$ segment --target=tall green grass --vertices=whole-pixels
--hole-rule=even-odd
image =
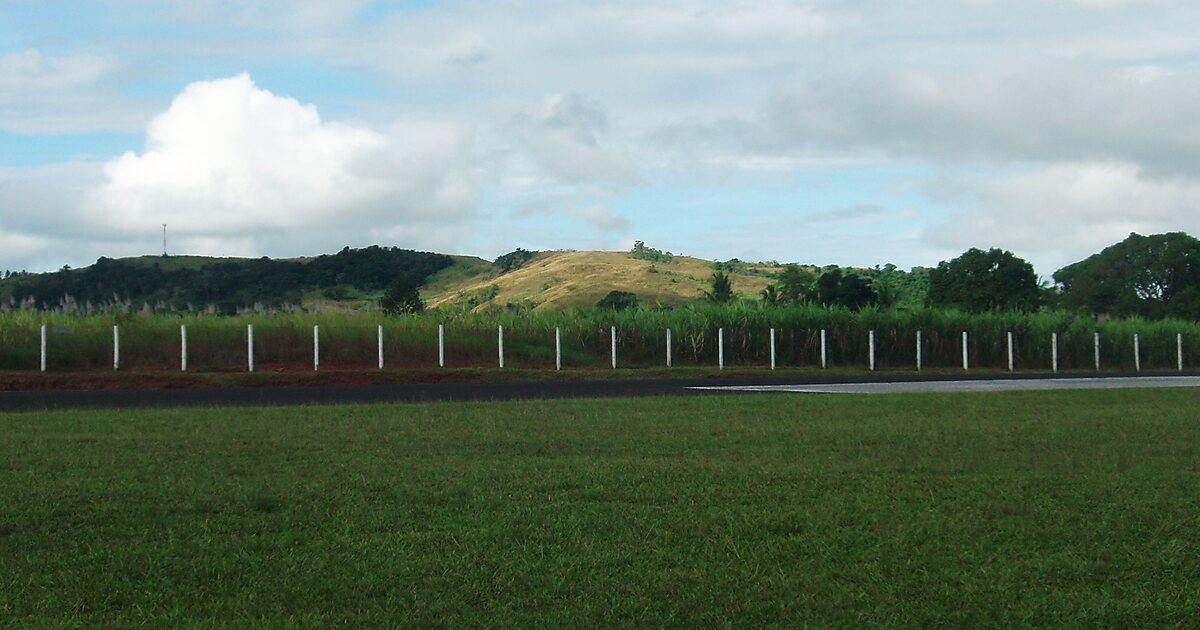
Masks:
[[[1016,369],[1050,369],[1052,335],[1057,332],[1060,369],[1089,369],[1094,366],[1093,334],[1100,332],[1102,366],[1106,369],[1134,369],[1133,336],[1140,335],[1142,369],[1168,369],[1176,367],[1176,334],[1183,334],[1185,366],[1200,363],[1200,323],[1178,321],[1102,320],[1060,312],[969,314],[951,310],[849,310],[808,305],[769,307],[752,302],[725,306],[697,305],[670,310],[639,309],[620,312],[590,309],[543,312],[428,313],[391,318],[369,311],[256,313],[227,317],[199,314],[140,313],[120,310],[88,314],[16,310],[0,313],[0,369],[31,370],[39,367],[39,327],[48,325],[47,366],[49,370],[88,370],[112,368],[112,325],[121,327],[121,367],[132,369],[178,369],[180,361],[180,325],[187,325],[190,371],[244,370],[247,363],[246,326],[254,325],[256,369],[293,369],[312,365],[312,326],[321,327],[321,365],[331,368],[369,368],[377,365],[376,330],[383,325],[386,367],[425,367],[437,364],[437,327],[445,325],[447,367],[497,365],[497,326],[504,326],[506,365],[517,367],[553,367],[555,328],[561,329],[564,367],[602,367],[609,364],[610,330],[616,326],[620,367],[662,366],[665,361],[666,329],[672,329],[674,365],[716,366],[719,330],[724,329],[726,366],[768,366],[770,329],[776,329],[778,366],[814,367],[820,364],[820,330],[826,330],[829,366],[864,369],[869,364],[868,331],[876,330],[876,365],[881,368],[915,368],[916,333],[921,330],[923,365],[932,368],[961,367],[961,333],[967,331],[972,368],[1004,368],[1007,364],[1006,333],[1013,332]]]

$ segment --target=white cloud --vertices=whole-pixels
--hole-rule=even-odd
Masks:
[[[365,0],[339,0],[332,2],[325,0],[261,0],[251,3],[216,0],[174,0],[168,4],[174,8],[176,16],[185,22],[214,24],[224,27],[235,25],[240,28],[261,29],[272,28],[291,32],[320,33],[335,28],[344,28],[353,23],[354,16],[369,3]]]
[[[104,180],[101,165],[85,162],[66,163],[19,169],[0,169],[0,228],[10,233],[57,235],[72,238],[86,237],[92,228],[79,220],[78,214],[84,206],[84,198]]]
[[[869,158],[957,165],[965,160],[979,164],[1025,162],[1131,161],[1159,171],[1190,172],[1200,157],[1200,132],[1191,122],[1200,104],[1200,71],[1190,68],[1169,71],[1154,65],[1112,67],[1092,60],[1046,60],[1026,66],[986,69],[971,75],[896,70],[803,81],[770,100],[758,114],[699,123],[667,123],[649,136],[653,142],[690,160],[694,154],[736,153],[750,166],[762,155],[802,155],[816,151]]]
[[[1134,232],[1145,234],[1179,231],[1200,233],[1200,217],[1194,210],[1200,206],[1200,183],[1193,179],[1149,177],[1136,164],[1089,162],[1048,165],[1031,171],[991,178],[945,178],[931,186],[930,195],[955,209],[948,220],[931,225],[924,235],[926,243],[945,248],[962,249],[972,246],[1000,246],[1028,257],[1046,277],[1059,267],[1088,256]]]
[[[135,127],[144,110],[140,102],[120,96],[109,83],[117,71],[116,65],[109,57],[90,54],[47,56],[36,50],[25,50],[0,55],[0,131],[24,133],[60,133],[105,130],[128,130]]]
[[[315,107],[260,89],[246,74],[230,78],[191,84],[173,100],[169,109],[149,122],[144,152],[124,154],[102,165],[85,164],[10,170],[0,174],[0,225],[9,236],[60,238],[86,235],[93,242],[108,244],[110,255],[155,242],[161,223],[169,224],[174,253],[295,255],[329,251],[386,239],[380,244],[445,249],[469,235],[476,197],[471,135],[460,128],[442,124],[400,125],[382,131],[322,121]]]
[[[514,115],[503,129],[504,138],[525,157],[533,161],[542,172],[561,182],[612,187],[622,187],[638,182],[639,176],[636,167],[629,158],[602,146],[598,137],[608,129],[608,118],[599,105],[588,101],[577,95],[553,95],[546,98],[542,110],[535,112],[522,112]]]
[[[888,210],[880,205],[868,203],[859,203],[805,216],[805,221],[839,222],[858,221],[876,219],[887,214]]]
[[[1061,257],[1120,238],[1130,229],[1184,229],[1193,223],[1180,211],[1109,202],[1127,190],[1178,209],[1199,180],[1200,130],[1192,121],[1200,106],[1199,4],[1186,0],[749,0],[618,0],[602,3],[464,0],[394,5],[370,2],[180,0],[174,3],[185,37],[90,39],[85,54],[57,58],[29,52],[8,54],[0,82],[0,127],[29,131],[122,127],[116,91],[151,74],[150,82],[216,68],[262,67],[284,79],[311,64],[322,75],[303,88],[341,108],[322,110],[373,121],[348,125],[321,120],[312,108],[267,94],[262,107],[277,114],[254,114],[254,91],[244,92],[237,107],[182,107],[202,95],[186,95],[150,131],[146,151],[114,160],[93,206],[117,216],[116,229],[102,226],[98,213],[72,225],[98,226],[102,238],[123,239],[166,220],[182,229],[205,229],[191,247],[242,251],[319,248],[326,241],[364,238],[431,244],[435,238],[461,252],[477,196],[481,215],[538,204],[607,239],[621,229],[596,208],[622,207],[639,236],[653,242],[674,237],[672,225],[691,219],[675,200],[715,187],[746,200],[738,220],[751,224],[768,214],[761,192],[787,188],[810,214],[869,198],[888,208],[927,208],[917,192],[858,196],[856,186],[879,190],[934,174],[928,197],[940,205],[904,225],[917,235],[943,211],[996,229],[939,226],[943,237],[905,240],[906,260],[932,263],[944,248],[999,245]],[[878,256],[863,237],[871,216],[828,225],[847,247],[837,260],[870,264]],[[786,221],[755,229],[781,233],[772,257],[792,259]],[[1063,239],[1046,239],[1046,215],[1077,222]],[[490,232],[466,249],[512,249]],[[398,131],[386,125],[397,118],[445,121]],[[508,228],[520,238],[538,219],[531,214]],[[41,217],[10,219],[8,224],[34,227]],[[616,200],[634,185],[652,192]],[[450,229],[424,227],[445,215]],[[906,219],[890,213],[873,218],[902,224]],[[216,131],[179,135],[194,124]],[[225,230],[201,227],[210,218]]]
[[[511,218],[520,220],[536,217],[566,217],[579,221],[608,238],[608,233],[616,233],[622,236],[627,235],[632,228],[632,224],[627,217],[600,204],[585,206],[574,205],[568,198],[559,200],[525,204],[509,214]]]
[[[0,251],[6,252],[0,258],[0,272],[7,271],[20,271],[30,267],[36,271],[40,270],[36,263],[44,262],[39,257],[51,243],[50,239],[25,234],[8,232],[0,224]]]
[[[573,215],[585,221],[600,230],[612,232],[628,233],[632,227],[631,222],[624,216],[613,211],[602,205],[595,205],[572,211]]]
[[[469,139],[454,128],[395,129],[387,133],[321,121],[315,107],[259,89],[247,75],[195,84],[188,86],[149,126],[143,154],[127,153],[105,165],[108,182],[93,194],[92,215],[123,235],[143,230],[145,226],[166,222],[185,233],[212,236],[246,235],[275,230],[319,230],[331,227],[381,228],[411,222],[453,224],[466,218],[473,197],[468,183],[454,176],[465,163]]]
[[[0,94],[4,94],[6,99],[15,97],[17,91],[45,91],[71,89],[93,85],[111,71],[111,63],[103,58],[91,55],[81,55],[53,58],[47,58],[35,49],[6,54],[0,57]]]

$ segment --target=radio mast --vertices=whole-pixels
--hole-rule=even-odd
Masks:
[[[163,243],[163,257],[168,257],[167,250],[167,223],[162,224],[163,231],[163,235],[162,239]]]

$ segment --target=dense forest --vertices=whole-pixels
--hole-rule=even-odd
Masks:
[[[275,260],[267,258],[238,260],[216,259],[211,263],[189,266],[172,264],[172,258],[116,260],[102,257],[94,264],[82,269],[12,277],[0,284],[0,299],[10,303],[33,301],[40,308],[57,307],[66,300],[78,303],[106,304],[116,302],[161,304],[175,310],[201,310],[211,308],[226,314],[252,305],[277,306],[300,303],[306,292],[321,290],[325,297],[339,299],[381,292],[402,272],[413,282],[420,285],[432,274],[453,264],[451,256],[389,247],[372,246],[361,249],[345,248],[338,253],[305,260]]]

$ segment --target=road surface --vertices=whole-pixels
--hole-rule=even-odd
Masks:
[[[691,388],[704,391],[743,393],[871,394],[971,392],[1068,390],[1091,389],[1200,387],[1200,376],[1147,376],[1141,377],[1044,378],[1039,379],[948,380],[940,381],[809,384],[717,386],[704,386]]]
[[[61,391],[0,392],[0,412],[51,409],[145,408],[161,407],[279,405],[461,401],[699,395],[761,393],[854,393],[955,392],[1148,387],[1200,387],[1200,376],[1064,376],[1053,378],[1022,374],[1000,379],[992,375],[971,378],[915,375],[869,375],[858,377],[804,378],[800,379],[756,378],[729,379],[574,381],[383,385],[320,387]]]

